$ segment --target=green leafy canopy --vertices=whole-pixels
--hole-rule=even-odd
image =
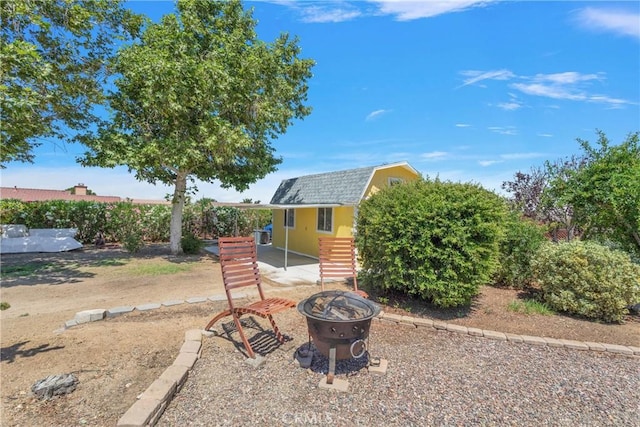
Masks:
[[[123,1],[105,0],[46,0],[12,0],[0,2],[1,27],[0,32],[0,119],[2,123],[0,130],[0,168],[13,161],[34,162],[33,150],[46,138],[70,141],[75,132],[84,129],[96,120],[94,107],[103,102],[103,86],[110,74],[107,64],[117,45],[136,36],[143,18],[122,8]]]
[[[175,186],[171,227],[171,251],[180,252],[180,225],[188,180],[198,179],[207,182],[219,181],[223,187],[243,191],[251,184],[275,170],[281,159],[275,156],[271,140],[284,133],[294,120],[303,118],[312,111],[305,104],[313,60],[299,58],[301,51],[297,40],[284,33],[270,44],[258,40],[255,31],[256,22],[238,1],[178,0],[176,13],[167,15],[158,23],[150,23],[144,31],[140,41],[122,49],[113,63],[113,68],[119,75],[108,98],[111,116],[95,129],[77,139],[90,148],[81,161],[83,165],[109,167],[125,164],[139,179],[153,183],[160,182]]]
[[[103,166],[127,165],[141,180],[173,184],[180,175],[207,181],[219,180],[223,187],[244,190],[250,184],[274,171],[281,160],[275,156],[269,141],[285,131],[294,118],[302,118],[310,113],[310,108],[304,105],[307,91],[306,81],[311,77],[312,60],[298,58],[300,51],[296,40],[284,34],[269,44],[258,40],[254,28],[256,23],[249,12],[244,11],[240,2],[219,2],[192,0],[177,2],[177,13],[165,16],[159,24],[149,24],[139,42],[121,50],[113,66],[120,75],[109,98],[112,118],[100,124],[97,132],[85,135],[80,140],[91,148],[83,160],[83,164]]]
[[[640,257],[640,147],[639,140],[640,132],[630,133],[622,143],[613,145],[602,131],[597,131],[598,139],[595,146],[584,140],[578,140],[585,153],[586,163],[573,174],[568,182],[568,199],[584,222],[585,237],[614,243],[621,248]]]

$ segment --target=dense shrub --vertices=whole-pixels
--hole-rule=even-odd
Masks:
[[[140,205],[135,205],[130,202],[123,202],[121,203],[115,203],[109,206],[108,213],[109,220],[105,227],[104,232],[107,240],[116,241],[120,242],[126,250],[132,253],[138,252],[144,246],[144,230],[142,209]]]
[[[103,232],[102,228],[106,222],[107,204],[87,201],[77,201],[79,202],[68,203],[69,209],[68,211],[71,217],[69,222],[71,223],[70,227],[77,228],[78,231],[75,238],[79,241],[84,242],[93,242],[99,232]]]
[[[236,235],[247,236],[251,235],[252,227],[244,211],[231,207],[217,207],[212,210],[213,234],[214,238],[217,238],[221,236],[231,236]]]
[[[165,205],[141,205],[141,218],[143,229],[144,240],[152,242],[165,242],[169,241],[170,235],[171,206]]]
[[[25,224],[25,219],[27,214],[26,210],[26,203],[19,200],[13,199],[0,199],[0,224]]]
[[[183,253],[188,254],[198,254],[204,246],[204,242],[196,237],[193,233],[187,233],[182,236],[181,241],[181,246]]]
[[[397,290],[429,301],[440,307],[451,307],[469,304],[478,291],[480,285],[488,283],[498,267],[499,245],[503,233],[501,224],[506,218],[506,203],[498,196],[477,185],[421,180],[416,182],[392,186],[381,191],[361,203],[358,210],[356,241],[363,269],[362,280],[371,287],[383,290]]]
[[[534,280],[534,276],[531,264],[532,258],[539,248],[545,242],[544,229],[530,220],[523,218],[516,212],[512,212],[504,223],[505,237],[500,246],[500,266],[494,278],[494,283],[499,286],[511,287],[517,289],[522,289],[531,284]]]
[[[16,200],[0,200],[0,223],[5,224],[23,224],[30,228],[76,228],[78,232],[75,238],[84,243],[92,242],[97,233],[102,230],[106,222],[107,204],[87,201],[66,201],[58,200],[35,202],[24,202]]]
[[[640,301],[640,266],[631,262],[628,254],[620,251],[615,251],[593,242],[575,241],[561,244],[545,243],[537,253],[533,261],[533,266],[543,292],[543,299],[555,310],[608,322],[620,322],[628,311],[627,307]]]

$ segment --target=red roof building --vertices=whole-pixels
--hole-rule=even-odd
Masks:
[[[25,202],[57,200],[78,201],[89,201],[109,203],[125,201],[130,199],[123,199],[117,196],[109,196],[87,195],[87,187],[83,184],[79,184],[75,186],[73,191],[63,190],[36,189],[13,187],[0,187],[0,199],[17,199]],[[135,204],[171,204],[163,200],[136,200],[131,200]]]

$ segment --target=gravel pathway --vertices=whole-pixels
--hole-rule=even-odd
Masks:
[[[388,359],[387,374],[379,375],[367,372],[364,359],[337,362],[336,378],[349,380],[349,391],[345,393],[317,388],[328,369],[328,360],[317,354],[310,369],[301,369],[293,357],[296,348],[308,345],[305,319],[294,309],[276,317],[281,330],[293,337],[293,341],[277,349],[267,349],[273,341],[269,334],[252,328],[244,330],[265,348],[265,363],[258,368],[251,367],[226,335],[204,338],[202,355],[183,388],[167,408],[158,426],[238,426],[261,425],[408,426],[635,426],[640,425],[640,358],[485,339],[427,328],[419,328],[376,321],[371,326],[370,347],[372,355]],[[268,332],[268,322],[258,321]],[[234,340],[239,343],[238,333],[232,333]],[[222,332],[221,324],[214,327]]]

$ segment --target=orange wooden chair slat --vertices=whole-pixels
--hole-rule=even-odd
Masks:
[[[357,270],[354,237],[319,237],[319,262],[321,285],[323,292],[325,278],[352,278],[354,287],[354,292],[368,299],[368,294],[357,287]]]
[[[217,321],[227,316],[232,316],[237,329],[249,357],[255,358],[255,354],[243,331],[240,321],[240,316],[248,314],[268,319],[279,342],[284,343],[284,338],[271,315],[287,310],[296,306],[297,302],[286,298],[265,298],[262,286],[261,278],[257,262],[257,255],[255,242],[253,237],[222,237],[218,239],[219,251],[219,259],[229,308],[215,315],[204,329],[209,330]],[[236,306],[233,300],[231,290],[248,286],[257,286],[260,300],[243,306]]]

